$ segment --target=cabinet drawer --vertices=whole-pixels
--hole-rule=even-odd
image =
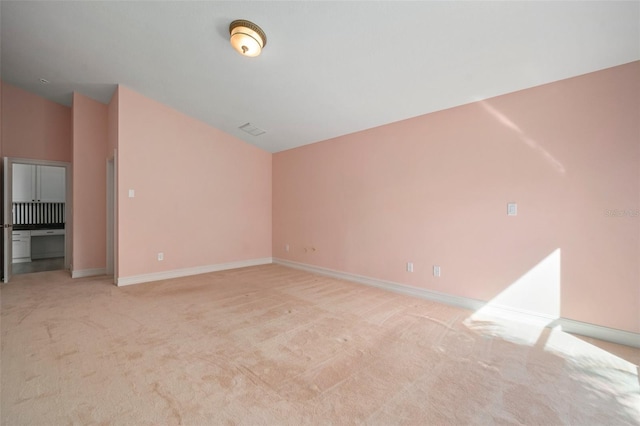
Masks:
[[[35,236],[40,236],[59,235],[64,235],[66,230],[62,229],[45,229],[43,230],[34,230],[30,231],[32,237]]]
[[[27,236],[25,237],[13,236],[12,247],[13,258],[13,262],[26,262],[31,260],[31,247],[30,242],[29,231],[17,231],[19,233],[24,233],[26,232]]]
[[[32,231],[25,230],[27,231],[12,231],[12,236],[14,240],[22,238],[29,238],[31,234]]]

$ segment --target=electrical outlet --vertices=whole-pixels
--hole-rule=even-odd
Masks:
[[[413,269],[413,263],[411,262],[407,262],[407,272],[411,272],[415,271]]]
[[[517,203],[511,202],[512,203],[508,203],[508,208],[507,212],[508,216],[517,216]]]
[[[289,244],[286,244],[285,247],[285,251],[288,252],[289,252],[290,249]]]
[[[434,265],[433,268],[433,273],[434,277],[440,277],[441,275],[441,270],[440,266],[436,265]]]
[[[163,261],[164,259],[164,254],[163,252],[159,252],[157,255],[157,260],[159,261]]]

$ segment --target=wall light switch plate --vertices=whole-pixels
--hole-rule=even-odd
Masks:
[[[135,196],[135,190],[133,189],[129,189],[128,192],[128,197],[130,198],[134,198]]]
[[[517,214],[517,203],[508,203],[508,207],[507,212],[508,216],[516,216]]]

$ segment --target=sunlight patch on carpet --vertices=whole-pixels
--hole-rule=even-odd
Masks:
[[[465,325],[471,329],[480,330],[491,335],[501,337],[516,343],[533,345],[537,341],[542,329],[560,317],[561,259],[561,251],[559,247],[551,253],[482,307],[465,320]],[[528,321],[523,324],[524,313]]]
[[[638,366],[582,339],[555,328],[549,334],[544,347],[545,352],[551,353],[564,359],[567,364],[566,370],[571,371],[571,375],[596,391],[602,398],[613,399],[628,412],[631,418],[640,419],[640,384],[638,380]]]

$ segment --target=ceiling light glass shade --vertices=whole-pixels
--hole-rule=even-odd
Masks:
[[[234,49],[244,56],[254,57],[259,55],[266,44],[266,36],[263,30],[258,26],[249,21],[243,20],[236,20],[231,23],[229,28],[230,34],[230,42]]]

